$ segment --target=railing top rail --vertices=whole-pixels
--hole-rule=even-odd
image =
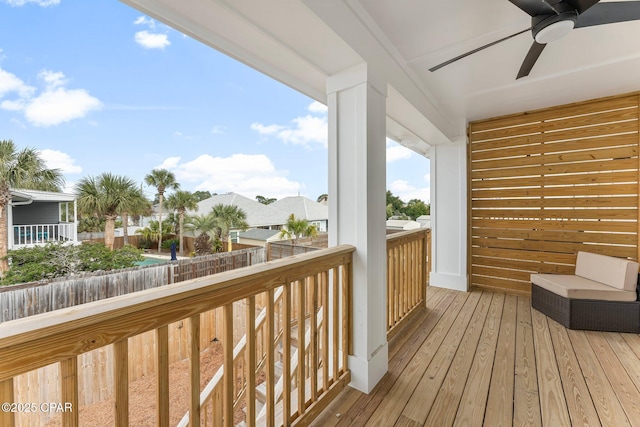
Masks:
[[[401,241],[406,240],[413,240],[417,239],[422,238],[422,236],[430,233],[432,229],[426,228],[422,228],[418,229],[405,231],[389,234],[386,237],[387,245]]]
[[[92,350],[247,297],[253,296],[291,280],[297,280],[350,262],[355,248],[347,244],[330,248],[178,283],[42,314],[0,324],[0,382],[18,375]]]

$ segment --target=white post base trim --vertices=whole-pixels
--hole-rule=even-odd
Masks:
[[[431,286],[467,292],[468,290],[468,281],[466,276],[459,275],[455,274],[441,273],[431,272],[429,278],[429,285]]]
[[[351,381],[349,386],[358,390],[364,393],[369,394],[386,373],[388,369],[388,342],[377,349],[370,360],[366,361],[361,359],[356,356],[348,355],[348,366],[351,372]]]

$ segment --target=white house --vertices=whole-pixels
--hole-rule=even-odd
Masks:
[[[50,242],[64,242],[77,243],[77,223],[76,196],[71,194],[20,189],[11,190],[11,201],[7,207],[8,249],[15,249],[27,246],[43,245]]]

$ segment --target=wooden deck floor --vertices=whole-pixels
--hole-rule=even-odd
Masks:
[[[429,288],[427,306],[390,344],[389,371],[369,396],[349,388],[342,393],[312,425],[317,426],[538,426],[560,427],[569,426],[640,426],[640,335],[568,330],[530,307],[530,298],[479,291],[467,293]]]

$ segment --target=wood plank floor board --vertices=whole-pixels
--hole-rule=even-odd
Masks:
[[[546,316],[536,310],[532,310],[532,326],[534,337],[534,346],[536,353],[536,362],[538,379],[539,395],[541,408],[542,422],[544,426],[570,426],[570,419],[563,391],[559,372]]]
[[[584,331],[577,331],[567,330],[568,334],[575,351],[576,356],[581,368],[581,372],[585,379],[594,405],[603,426],[615,426],[626,427],[631,425],[597,357],[594,350],[591,346]]]
[[[505,294],[495,293],[493,297],[474,359],[469,374],[454,423],[455,426],[474,427],[480,427],[483,422],[496,347],[505,298]]]
[[[494,362],[486,410],[483,425],[490,427],[500,427],[513,426],[513,401],[515,366],[515,343],[516,329],[517,297],[513,295],[506,295]]]
[[[571,420],[572,426],[583,426],[596,427],[601,425],[595,408],[575,353],[568,336],[566,328],[554,321],[549,320],[549,324],[552,341],[555,349],[556,357],[566,400],[567,406]]]
[[[483,328],[492,301],[493,293],[483,293],[473,316],[457,349],[452,363],[436,396],[433,404],[424,424],[429,425],[449,426],[453,425],[457,411],[469,373]]]
[[[485,300],[487,310],[488,308],[488,302],[486,298],[482,298],[482,293],[471,293],[459,315],[450,329],[445,339],[436,353],[416,387],[411,397],[404,408],[401,414],[423,425],[425,421],[436,397],[439,389],[450,367],[457,349],[460,345],[465,335],[465,332],[472,318],[476,313],[476,308],[481,300]]]
[[[419,350],[389,391],[386,397],[376,409],[368,421],[369,425],[389,426],[395,424],[425,371],[461,310],[470,294],[460,293],[433,329]]]
[[[351,426],[412,427],[423,426],[500,426],[571,427],[579,425],[614,427],[640,426],[640,335],[568,330],[530,307],[530,298],[474,289],[468,293],[439,289],[427,293],[426,309],[419,313],[389,342],[389,371],[369,395],[347,388],[312,425],[316,427]]]
[[[457,293],[449,292],[441,292],[440,297],[428,298],[428,309],[418,315],[407,328],[415,324],[415,328],[410,328],[404,340],[398,339],[404,334],[396,335],[389,346],[394,348],[394,356],[389,363],[389,371],[370,395],[361,394],[360,398],[353,405],[347,416],[330,419],[326,425],[356,426],[365,425],[367,420],[379,405],[389,391],[430,333],[455,299]],[[335,408],[334,413],[341,413],[342,408]],[[319,423],[313,425],[324,426],[322,418]],[[428,295],[432,292],[430,288]]]
[[[531,317],[530,299],[525,297],[518,297],[517,307],[516,345],[514,391],[514,414],[513,425],[517,427],[540,427],[542,424],[536,366]]]
[[[593,348],[602,368],[613,388],[614,392],[623,408],[630,422],[634,426],[640,426],[640,395],[634,383],[628,376],[624,368],[618,359],[613,350],[601,332],[586,331],[585,333],[589,342]]]

